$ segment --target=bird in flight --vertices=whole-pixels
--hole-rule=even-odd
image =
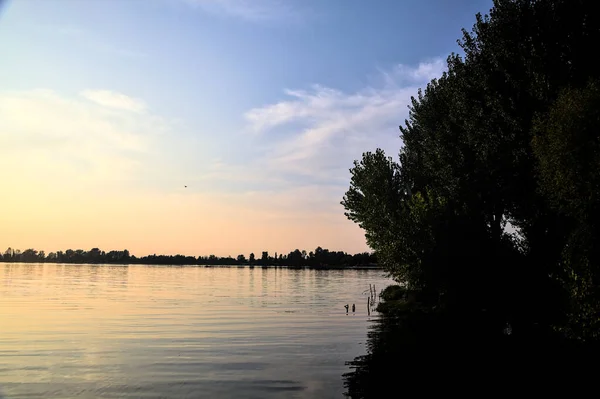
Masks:
[[[187,185],[183,186],[186,188],[187,188]]]

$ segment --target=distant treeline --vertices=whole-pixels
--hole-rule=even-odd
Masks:
[[[106,252],[96,248],[86,251],[81,249],[52,252],[47,254],[43,251],[28,249],[24,251],[16,250],[9,247],[0,257],[0,262],[47,263],[125,264],[178,265],[250,265],[273,266],[313,266],[324,267],[339,266],[343,267],[373,265],[377,263],[375,255],[367,252],[351,255],[341,251],[331,251],[319,247],[309,252],[297,249],[286,255],[276,253],[271,257],[267,251],[263,251],[259,259],[252,252],[247,259],[242,253],[234,258],[230,256],[226,257],[220,257],[213,255],[208,256],[162,255],[150,255],[137,258],[127,250]]]

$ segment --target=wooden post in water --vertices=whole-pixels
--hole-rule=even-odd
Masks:
[[[373,295],[375,301],[376,299],[376,293],[375,284],[373,284]]]
[[[368,297],[367,300],[367,306],[368,314],[370,317],[370,297]]]

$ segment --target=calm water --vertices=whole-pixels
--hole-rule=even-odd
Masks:
[[[24,398],[263,398],[343,398],[342,374],[350,369],[344,363],[364,353],[368,321],[366,301],[369,284],[375,284],[378,291],[390,283],[379,270],[323,271],[261,268],[60,265],[44,264],[0,264],[0,395],[3,399]],[[357,303],[356,313],[347,315],[343,306],[347,303]]]

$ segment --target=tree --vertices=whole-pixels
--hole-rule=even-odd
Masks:
[[[399,230],[403,223],[402,218],[407,216],[408,210],[406,203],[409,198],[409,190],[405,188],[400,173],[400,167],[391,158],[386,156],[383,150],[379,149],[374,153],[368,152],[363,154],[362,161],[354,161],[354,168],[350,169],[351,177],[350,186],[341,203],[344,207],[346,216],[365,230],[366,242],[378,255],[383,267],[398,281],[410,285],[417,284],[410,276],[410,269],[415,268],[417,260],[409,260],[410,254],[401,251],[411,251],[411,245],[401,245],[402,237]],[[320,263],[323,249],[319,247],[314,250],[314,261]]]
[[[536,316],[542,323],[559,325],[563,323],[560,309],[564,304],[556,301],[570,294],[556,285],[557,277],[564,273],[563,250],[570,239],[569,217],[552,206],[547,193],[539,190],[540,182],[532,143],[536,131],[532,127],[539,116],[547,113],[565,88],[582,88],[592,79],[599,79],[600,72],[595,65],[595,57],[586,50],[600,39],[600,20],[590,2],[582,0],[569,1],[565,0],[497,0],[488,18],[479,16],[471,34],[465,32],[461,43],[467,63],[485,95],[482,102],[491,111],[487,114],[472,106],[472,118],[493,123],[497,128],[488,130],[495,133],[486,141],[490,143],[505,143],[496,152],[510,154],[507,158],[493,157],[504,161],[507,173],[498,195],[503,198],[511,222],[520,229],[525,239],[526,260],[520,270],[521,290],[531,292],[522,311]],[[486,148],[485,142],[480,140],[472,144]],[[570,290],[568,284],[561,287]]]
[[[8,247],[6,251],[4,253],[4,260],[7,261],[12,261],[14,257],[15,252],[14,251],[11,247]]]
[[[255,257],[254,253],[251,253],[249,256],[249,261],[250,263],[254,263],[255,261]]]
[[[263,251],[261,257],[261,262],[264,264],[268,263],[269,259],[268,251]]]
[[[21,254],[20,261],[25,262],[37,262],[39,259],[38,255],[38,251],[34,249],[27,249]]]
[[[598,216],[600,200],[600,85],[597,81],[592,81],[583,89],[566,88],[549,112],[535,119],[533,146],[538,163],[541,180],[541,187],[554,209],[575,218],[578,222],[587,224]]]
[[[541,324],[550,331],[562,322],[562,310],[565,284],[561,289],[557,276],[564,272],[562,249],[586,246],[593,235],[590,228],[584,228],[587,236],[569,244],[569,215],[550,204],[548,193],[539,190],[539,174],[532,144],[534,119],[547,112],[565,87],[582,87],[591,78],[600,78],[600,71],[588,50],[600,37],[600,21],[590,3],[582,0],[496,0],[489,16],[478,15],[472,32],[464,31],[459,44],[464,51],[464,59],[454,54],[448,58],[448,71],[433,81],[412,100],[408,119],[400,129],[403,145],[397,164],[380,150],[364,154],[351,171],[351,185],[342,202],[347,216],[365,230],[367,242],[375,251],[379,260],[396,280],[439,300],[443,296],[445,305],[458,310],[491,308],[496,322],[513,320],[519,332]],[[587,195],[595,181],[592,175],[584,175],[575,185],[585,188],[584,193],[565,190],[578,198]],[[508,221],[524,236],[522,241],[505,229]],[[582,211],[596,208],[590,205],[577,208]],[[586,115],[589,126],[598,125]],[[315,251],[315,259],[318,263],[321,255]],[[507,291],[512,292],[509,298],[502,294]],[[591,161],[586,166],[596,165]]]
[[[587,338],[597,338],[600,332],[600,321],[597,316],[600,312],[600,250],[597,244],[600,240],[600,157],[600,84],[596,81],[592,81],[585,88],[579,89],[569,88],[564,90],[548,113],[535,120],[533,146],[538,163],[541,183],[541,191],[547,196],[550,206],[568,219],[567,228],[567,239],[562,251],[560,277],[572,296],[572,303],[569,313],[569,323],[566,329],[570,335]]]
[[[299,249],[295,249],[295,250],[289,253],[287,257],[287,261],[288,265],[295,266],[299,266],[303,264],[303,260],[302,253]]]
[[[101,261],[102,255],[100,250],[98,249],[100,248],[92,248],[87,254],[87,258],[93,263],[100,263]]]

